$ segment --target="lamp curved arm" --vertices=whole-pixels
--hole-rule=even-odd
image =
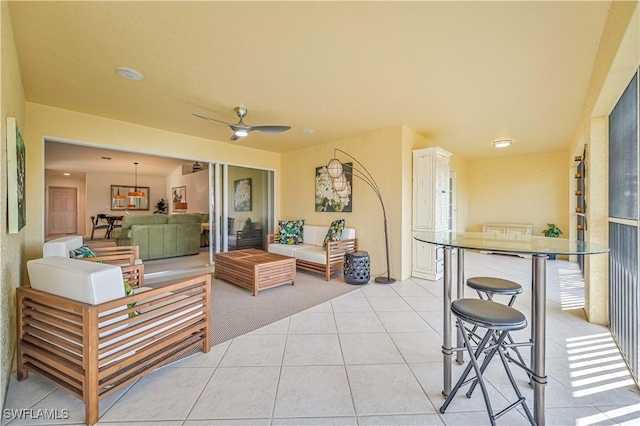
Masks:
[[[373,177],[363,164],[346,152],[338,148],[334,148],[334,158],[336,158],[335,152],[339,152],[347,156],[358,164],[364,171],[360,171],[354,168],[352,168],[362,174],[361,175],[360,178],[368,183],[372,188],[378,195],[380,193],[379,189]]]
[[[346,175],[350,175],[355,177],[361,180],[367,184],[374,192],[379,199],[382,204],[382,197],[378,187],[375,182],[368,179],[366,175],[362,175],[362,172],[352,167],[350,172],[343,169],[343,173]]]
[[[381,193],[374,178],[366,168],[365,166],[352,156],[344,151],[334,147],[334,158],[336,158],[335,152],[339,152],[347,156],[360,166],[362,170],[352,166],[349,171],[345,171],[344,164],[342,168],[342,174],[354,176],[365,182],[374,192],[380,201],[383,213],[386,256],[387,274],[387,278],[381,277],[376,278],[376,282],[390,284],[396,281],[391,277],[390,264],[390,254],[388,232],[388,228],[386,210]]]

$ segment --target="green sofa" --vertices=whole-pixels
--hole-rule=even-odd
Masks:
[[[118,246],[139,245],[140,258],[146,260],[198,254],[200,250],[202,216],[198,214],[173,214],[169,215],[159,214],[151,214],[147,215],[128,215],[123,217],[122,227],[113,231],[112,235]]]

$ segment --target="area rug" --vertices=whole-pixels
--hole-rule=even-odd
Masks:
[[[211,341],[213,345],[224,342],[325,302],[339,296],[364,287],[360,285],[351,285],[345,282],[342,277],[335,278],[330,281],[325,281],[322,275],[298,270],[296,274],[296,285],[285,285],[261,291],[254,297],[253,292],[237,286],[226,281],[212,278],[211,303],[212,307],[211,330]],[[155,287],[163,285],[162,281],[153,280],[144,285]],[[193,272],[180,275],[184,277],[202,273]],[[171,280],[175,278],[167,275],[166,280]]]
[[[211,336],[213,345],[223,342],[267,325],[362,287],[345,283],[342,277],[326,281],[320,275],[297,270],[295,285],[285,285],[262,291],[255,298],[252,292],[222,280],[212,279],[212,327]]]

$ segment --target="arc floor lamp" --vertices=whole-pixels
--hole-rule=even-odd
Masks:
[[[334,148],[334,158],[330,160],[327,166],[328,175],[332,178],[333,187],[338,197],[345,198],[349,195],[346,174],[351,175],[365,182],[375,193],[381,204],[383,213],[387,271],[386,277],[382,276],[375,278],[375,282],[389,284],[396,282],[391,276],[390,267],[389,244],[386,211],[384,203],[378,186],[373,177],[366,168],[354,157],[342,150]],[[341,153],[355,162],[361,168],[351,167],[343,167],[343,163],[335,157],[337,152]]]

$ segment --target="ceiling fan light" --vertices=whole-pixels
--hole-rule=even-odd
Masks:
[[[244,129],[239,129],[234,132],[234,134],[238,137],[244,137],[248,136],[248,131]]]
[[[505,140],[500,140],[493,142],[493,146],[497,148],[503,148],[507,147],[511,145],[512,141],[508,139],[503,139]]]

